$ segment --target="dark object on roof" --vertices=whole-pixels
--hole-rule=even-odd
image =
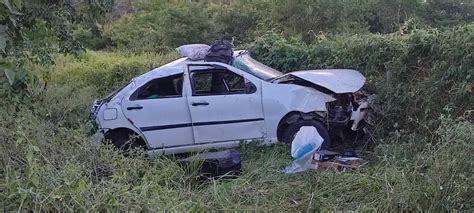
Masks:
[[[216,152],[209,152],[203,153],[189,157],[180,161],[180,163],[185,165],[190,163],[192,161],[204,161],[200,170],[203,177],[219,177],[232,178],[237,176],[241,174],[241,162],[240,153],[233,149],[229,150]]]
[[[205,61],[210,62],[219,62],[227,64],[231,64],[233,57],[233,46],[230,41],[225,40],[221,39],[223,40],[217,40],[212,43],[205,57]]]

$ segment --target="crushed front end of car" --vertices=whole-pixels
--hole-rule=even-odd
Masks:
[[[362,90],[359,90],[354,93],[334,94],[333,96],[336,100],[327,103],[327,115],[326,117],[329,128],[333,136],[337,137],[339,140],[344,142],[350,139],[355,142],[362,139],[364,135],[368,133],[368,127],[372,125],[371,114],[370,115],[372,101],[375,96],[368,93]]]
[[[273,82],[277,83],[292,84],[309,87],[332,97],[332,100],[326,101],[326,112],[318,114],[322,117],[333,138],[344,143],[348,141],[357,141],[363,138],[363,134],[367,133],[366,125],[372,125],[369,113],[371,103],[374,96],[362,90],[366,78],[359,72],[355,70],[341,69],[328,69],[326,70],[313,70],[292,72],[276,78]]]

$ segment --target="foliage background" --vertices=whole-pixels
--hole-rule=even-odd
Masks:
[[[474,2],[459,0],[400,0],[334,1],[284,0],[260,1],[108,0],[58,0],[52,1],[2,0],[0,6],[0,178],[0,205],[3,211],[75,211],[128,210],[139,211],[154,210],[197,211],[223,209],[279,211],[358,210],[381,211],[422,211],[473,210],[472,161],[474,131],[472,113],[473,108],[474,32]],[[218,37],[233,38],[238,48],[249,49],[253,57],[284,72],[305,69],[330,68],[351,68],[359,70],[367,77],[366,89],[377,94],[375,106],[380,114],[371,136],[376,146],[373,150],[361,150],[360,154],[371,163],[360,171],[344,173],[325,173],[309,172],[286,176],[279,171],[290,162],[289,147],[281,144],[269,146],[241,145],[244,174],[235,180],[196,181],[197,167],[181,168],[170,157],[149,157],[138,151],[133,157],[124,157],[107,145],[91,145],[87,135],[92,125],[87,117],[90,104],[94,99],[105,95],[151,67],[164,64],[178,57],[172,52],[176,46],[187,43],[209,43]]]

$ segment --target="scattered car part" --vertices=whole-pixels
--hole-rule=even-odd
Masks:
[[[181,165],[187,166],[196,161],[203,163],[200,167],[200,175],[209,178],[219,177],[231,178],[236,177],[242,173],[240,153],[233,149],[229,150],[214,152],[207,152],[198,154],[178,161]]]
[[[319,161],[326,161],[334,159],[340,153],[336,152],[327,150],[318,150],[320,151],[316,151],[313,156],[313,159]]]

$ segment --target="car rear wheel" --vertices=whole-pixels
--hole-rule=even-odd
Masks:
[[[143,139],[135,133],[131,133],[128,131],[114,131],[106,135],[105,140],[106,143],[110,143],[114,145],[114,147],[122,151],[127,152],[134,149],[139,148],[145,148]]]
[[[306,126],[314,126],[320,135],[324,140],[321,146],[321,149],[327,149],[330,147],[331,143],[330,136],[327,129],[326,128],[322,123],[315,120],[298,120],[298,121],[289,125],[286,129],[283,134],[283,142],[289,144],[291,144],[296,134],[300,129],[301,127]]]

